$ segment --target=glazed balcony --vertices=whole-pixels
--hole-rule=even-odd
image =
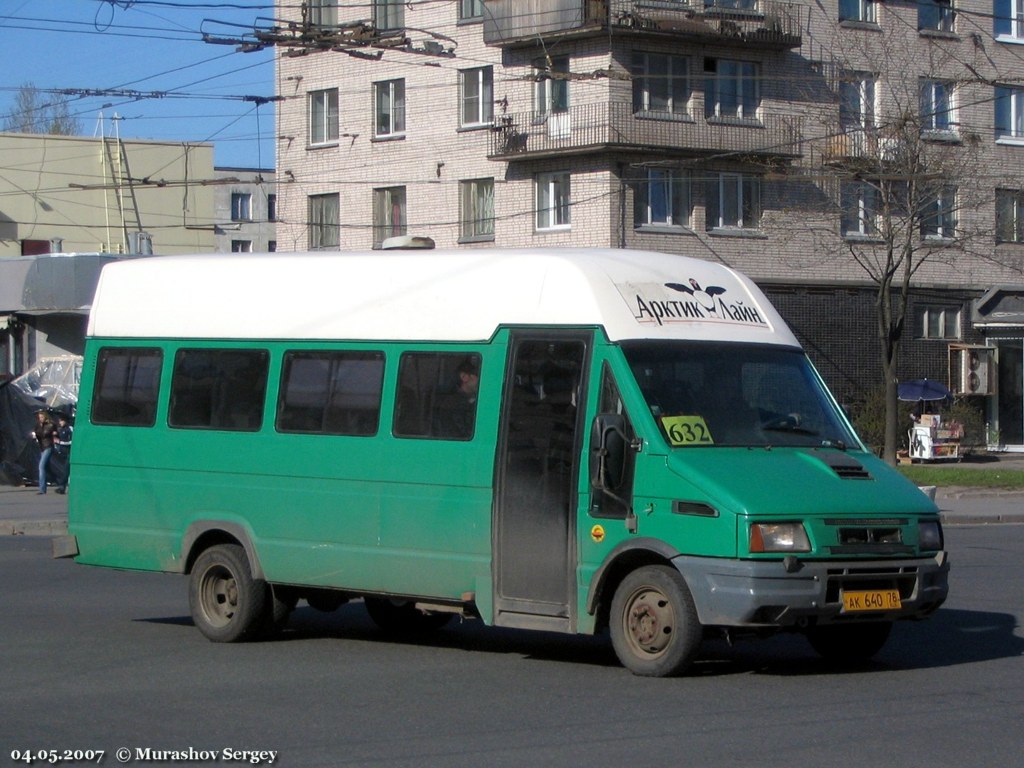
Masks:
[[[840,128],[826,138],[822,151],[822,160],[829,165],[858,167],[871,166],[896,162],[902,154],[902,146],[898,139],[881,136],[878,128]]]
[[[631,103],[605,103],[573,107],[565,112],[551,114],[536,112],[497,115],[490,138],[488,159],[512,161],[607,151],[663,152],[667,155],[699,157],[724,153],[784,159],[796,158],[802,155],[802,119],[793,116],[767,115],[757,120],[737,120],[725,118],[679,118],[657,113],[634,113]]]
[[[774,0],[484,0],[483,40],[486,44],[499,47],[529,46],[555,38],[587,37],[611,34],[656,37],[702,43],[737,44],[745,47],[782,50],[799,47],[802,42],[801,5]]]

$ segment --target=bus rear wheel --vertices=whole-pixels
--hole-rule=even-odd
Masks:
[[[222,544],[211,547],[200,554],[192,569],[189,586],[189,601],[193,621],[202,634],[213,642],[234,642],[249,639],[263,629],[268,618],[268,585],[263,581],[252,577],[248,559],[243,548],[233,544]]]
[[[677,570],[669,566],[646,566],[630,573],[616,589],[611,606],[610,631],[613,647],[621,663],[634,674],[642,676],[665,677],[683,674],[692,662],[701,642],[702,631],[692,597],[681,575]]]

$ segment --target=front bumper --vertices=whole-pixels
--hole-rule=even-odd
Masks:
[[[748,561],[680,556],[671,560],[685,579],[693,596],[701,624],[705,626],[757,627],[786,627],[852,621],[885,621],[926,616],[937,609],[947,598],[949,565],[946,551],[931,557],[900,560],[840,561],[800,561],[798,567],[787,570],[782,561]],[[842,591],[898,589],[901,607],[893,610],[843,613]]]

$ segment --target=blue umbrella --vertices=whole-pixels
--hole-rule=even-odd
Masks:
[[[950,390],[942,383],[926,379],[905,381],[898,384],[898,399],[904,401],[921,401],[952,400],[953,396]]]

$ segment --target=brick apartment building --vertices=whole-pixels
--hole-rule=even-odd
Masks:
[[[814,4],[768,0],[459,0],[428,2],[310,0],[278,7],[280,25],[264,34],[277,48],[278,109],[277,188],[279,250],[372,248],[394,234],[427,235],[441,247],[535,247],[588,246],[650,249],[718,261],[752,275],[779,307],[842,402],[856,402],[879,382],[875,274],[891,238],[888,222],[903,223],[917,254],[899,378],[944,379],[985,413],[991,444],[1024,451],[1024,0],[826,0]],[[921,190],[915,218],[891,201]]]

